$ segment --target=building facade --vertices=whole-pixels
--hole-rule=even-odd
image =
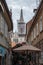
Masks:
[[[41,49],[41,54],[38,56],[40,56],[39,61],[40,65],[42,65],[43,63],[43,0],[42,0],[40,4],[34,17],[33,22],[31,26],[29,32],[28,30],[27,39],[28,43],[32,44],[32,45],[36,46],[36,47]],[[36,62],[37,64],[37,61]]]
[[[9,37],[9,31],[13,30],[13,26],[11,17],[9,11],[9,9],[8,8],[5,0],[0,0],[0,65],[9,65],[10,64],[9,61],[10,61],[9,58],[10,53],[9,52],[9,42],[10,38]]]
[[[31,20],[26,23],[26,40],[28,36],[28,33],[32,24],[33,20],[32,18]]]
[[[10,34],[11,42],[13,42],[17,44],[18,42],[18,37],[19,39],[18,34],[19,33],[15,32],[13,33],[12,31]]]

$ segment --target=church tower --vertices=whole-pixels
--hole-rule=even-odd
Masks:
[[[21,41],[21,42],[25,42],[24,38],[25,40],[26,30],[26,25],[24,21],[23,15],[23,11],[22,8],[20,14],[20,18],[21,19],[17,20],[18,26],[18,34]]]

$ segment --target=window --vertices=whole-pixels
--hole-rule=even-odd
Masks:
[[[39,24],[40,26],[40,33],[42,30],[42,16],[41,16]]]
[[[36,29],[34,27],[34,39],[36,36]]]
[[[18,41],[18,39],[13,39],[13,41],[17,43]]]
[[[1,12],[0,14],[0,32],[1,30]]]
[[[40,57],[43,61],[43,50],[41,53],[41,57]]]
[[[8,27],[5,21],[5,36],[8,37]]]
[[[4,35],[4,20],[2,15],[1,18],[1,31]]]
[[[36,25],[36,33],[37,31],[36,35],[38,35],[39,34],[38,29],[38,22]]]
[[[33,41],[33,32],[32,30],[31,37],[31,41]]]
[[[3,35],[4,34],[7,38],[8,32],[8,27],[6,22],[3,16],[2,15],[1,13],[0,15],[0,33],[1,31]]]

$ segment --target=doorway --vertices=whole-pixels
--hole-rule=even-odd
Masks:
[[[1,65],[2,59],[1,55],[0,58],[0,65]]]

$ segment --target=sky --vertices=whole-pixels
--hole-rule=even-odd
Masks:
[[[31,18],[32,20],[33,15],[34,17],[33,9],[36,8],[36,0],[6,0],[9,10],[12,9],[12,14],[13,26],[13,32],[17,31],[17,20],[21,19],[20,18],[20,14],[21,8],[23,9],[23,13],[24,21],[26,24]]]

